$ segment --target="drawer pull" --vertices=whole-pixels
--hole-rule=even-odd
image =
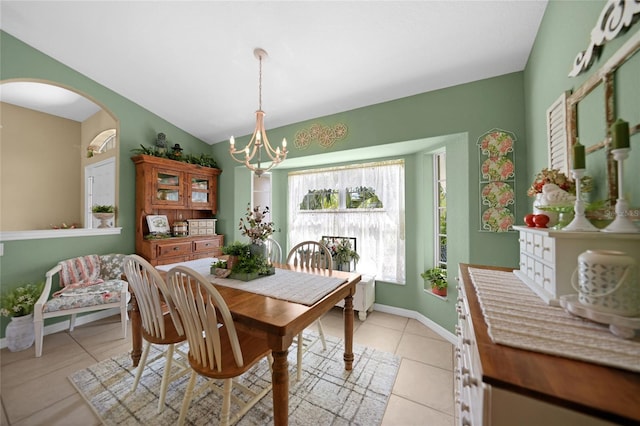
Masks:
[[[173,247],[174,252],[175,251],[178,251],[179,249],[179,247]]]
[[[478,380],[475,378],[471,377],[467,375],[467,376],[464,377],[462,382],[464,387],[475,386],[479,385],[478,384]]]

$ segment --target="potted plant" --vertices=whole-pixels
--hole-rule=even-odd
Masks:
[[[93,216],[99,220],[100,220],[100,224],[97,228],[106,228],[110,227],[108,221],[114,217],[115,211],[115,207],[112,205],[93,205],[92,210]]]
[[[338,241],[327,241],[323,240],[323,244],[328,248],[332,255],[332,259],[336,264],[336,269],[343,271],[351,271],[351,262],[354,261],[354,270],[355,268],[355,264],[359,259],[359,254],[352,248],[350,240],[345,238]]]
[[[443,268],[438,267],[434,267],[424,271],[421,276],[425,281],[429,281],[431,286],[432,292],[437,295],[445,297],[447,294],[447,270]]]
[[[273,222],[267,222],[266,218],[269,213],[269,208],[268,206],[261,210],[259,205],[254,207],[253,209],[248,205],[245,217],[240,219],[239,225],[239,229],[243,235],[249,238],[251,245],[250,249],[253,254],[266,256],[266,249],[265,240],[275,232],[275,226]]]
[[[249,251],[249,244],[243,243],[239,241],[235,241],[227,245],[222,248],[222,254],[227,256],[225,260],[227,265],[226,268],[232,270],[235,263],[238,262],[240,256],[248,255]]]
[[[29,348],[33,344],[35,339],[33,323],[33,312],[35,304],[43,290],[44,283],[38,284],[28,284],[15,288],[4,293],[0,299],[0,313],[2,316],[11,317],[11,321],[7,326],[5,334],[8,349],[13,352],[23,350]]]

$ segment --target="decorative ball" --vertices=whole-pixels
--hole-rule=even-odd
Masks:
[[[535,226],[538,228],[546,228],[549,221],[550,220],[548,216],[544,214],[537,214],[538,215],[535,215],[533,221],[534,219]]]
[[[535,227],[536,225],[534,221],[534,218],[536,215],[532,213],[525,215],[524,220],[525,224],[529,227]]]

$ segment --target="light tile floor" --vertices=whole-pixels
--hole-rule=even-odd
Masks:
[[[0,393],[2,404],[1,425],[31,426],[36,425],[92,426],[101,423],[67,379],[71,373],[117,354],[130,351],[131,345],[130,339],[121,339],[120,318],[116,316],[75,328],[73,333],[63,332],[45,336],[42,358],[34,358],[34,348],[13,353],[4,348],[1,352]],[[374,311],[362,322],[355,317],[354,343],[397,354],[402,357],[400,367],[383,421],[382,426],[441,425],[454,425],[454,398],[453,345],[416,320]],[[342,317],[340,308],[334,308],[321,320],[326,334],[342,337]]]

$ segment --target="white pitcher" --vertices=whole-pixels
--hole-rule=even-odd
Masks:
[[[572,276],[572,286],[578,293],[578,299],[580,303],[597,311],[624,316],[635,316],[640,315],[640,286],[637,279],[637,265],[635,260],[624,252],[603,250],[588,250],[578,256],[578,266]]]

